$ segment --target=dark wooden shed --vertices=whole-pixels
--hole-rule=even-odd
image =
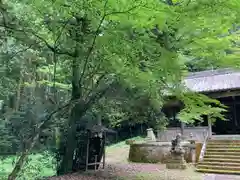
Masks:
[[[116,134],[116,132],[103,126],[99,124],[94,124],[96,125],[89,125],[85,128],[87,129],[82,130],[80,137],[77,139],[79,139],[76,150],[75,149],[74,161],[73,170],[76,171],[97,170],[102,164],[102,168],[105,168],[105,159],[106,155],[105,151],[106,145],[106,140],[107,134],[112,134],[110,135]]]

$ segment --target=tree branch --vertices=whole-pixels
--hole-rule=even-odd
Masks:
[[[172,6],[176,6],[182,4],[183,2],[184,1],[175,3],[174,4],[172,0],[165,0],[165,4]],[[192,0],[188,0],[190,1]]]
[[[8,25],[0,24],[0,27],[3,27],[9,30],[22,33],[27,37],[29,38],[28,32],[31,36],[32,35],[38,39],[38,41],[39,41],[45,44],[46,47],[53,52],[56,52],[56,54],[63,55],[67,55],[71,57],[75,57],[75,54],[72,52],[71,52],[64,50],[58,49],[55,47],[51,45],[47,42],[47,40],[40,36],[35,32],[31,30],[18,29],[14,27],[12,27]],[[39,42],[36,42],[36,44],[39,44]]]
[[[13,59],[15,56],[28,50],[32,48],[33,44],[32,44],[28,47],[23,49],[16,52],[12,55],[11,55],[9,60]]]
[[[95,102],[102,98],[106,93],[112,86],[115,82],[110,83],[112,84],[106,85],[108,86],[100,90],[91,96],[87,102],[84,107],[85,111],[90,108],[94,103],[95,105]]]
[[[96,42],[97,36],[100,34],[98,34],[104,20],[106,16],[106,8],[108,1],[109,0],[106,0],[104,6],[104,14],[100,21],[98,26],[95,32],[94,36],[93,41],[88,51],[87,57],[85,59],[83,67],[82,73],[80,77],[79,83],[81,84],[86,70],[87,64],[93,50],[94,46]]]
[[[15,180],[17,177],[21,169],[25,162],[27,157],[38,139],[41,132],[44,128],[44,127],[51,119],[56,113],[65,111],[66,109],[70,109],[72,108],[81,101],[81,99],[77,99],[75,100],[69,100],[69,102],[57,108],[47,115],[43,121],[38,125],[37,124],[36,130],[32,137],[27,141],[28,143],[25,150],[21,155],[16,164],[14,168],[8,177],[8,180]],[[88,103],[85,103],[88,105],[84,108],[85,112],[91,105],[90,103],[97,99],[98,96],[107,91],[107,88],[103,90],[102,89],[101,94],[97,93],[93,96],[90,99]]]
[[[97,38],[99,34],[98,34],[103,23],[103,22],[107,16],[119,14],[124,14],[128,13],[137,8],[141,6],[141,3],[137,5],[132,7],[125,11],[119,11],[107,13],[106,11],[106,7],[108,2],[108,0],[106,0],[105,4],[104,5],[104,12],[103,16],[100,20],[99,24],[95,32],[95,33],[92,44],[91,45],[88,51],[88,53],[84,61],[84,64],[82,74],[81,74],[79,83],[81,84],[82,82],[82,80],[84,76],[88,62],[92,52],[96,43]]]
[[[49,114],[44,121],[40,123],[37,127],[37,129],[33,135],[28,141],[29,143],[24,151],[21,155],[16,164],[14,168],[8,177],[8,180],[15,180],[17,177],[21,169],[24,164],[29,153],[31,151],[39,137],[40,131],[41,133],[42,128],[54,115],[55,114],[60,111],[64,111],[63,110],[71,105],[71,100],[70,102],[58,108],[50,113]]]
[[[90,91],[86,92],[86,94],[87,94],[85,98],[89,97],[90,95],[91,94],[92,94],[94,89],[97,89],[101,81],[106,75],[102,74],[98,79],[96,83],[95,82],[95,86],[88,90]]]

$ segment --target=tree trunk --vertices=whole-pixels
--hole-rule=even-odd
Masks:
[[[65,146],[65,150],[62,163],[61,162],[61,167],[60,174],[65,174],[71,172],[72,172],[73,164],[73,159],[74,151],[76,147],[77,144],[75,143],[77,142],[76,137],[76,122],[78,118],[81,118],[78,115],[81,110],[79,106],[79,104],[72,109],[67,132],[66,145],[64,142]]]
[[[16,99],[15,108],[14,106],[15,111],[18,111],[20,106],[21,94],[21,90],[23,82],[22,71],[22,69],[20,73],[20,78],[18,84],[16,95]]]
[[[69,124],[66,137],[67,137],[65,143],[62,144],[62,146],[65,146],[61,149],[65,149],[64,152],[60,166],[58,171],[58,175],[60,175],[72,172],[74,167],[73,166],[73,160],[74,150],[75,150],[77,146],[77,142],[76,133],[77,133],[76,128],[76,121],[81,119],[85,114],[91,107],[94,104],[104,95],[111,86],[110,84],[109,86],[98,91],[90,97],[88,101],[86,102],[81,101],[72,109],[71,114],[69,121]]]
[[[62,142],[65,142],[61,145],[65,145],[63,158],[61,163],[59,173],[61,174],[65,174],[73,171],[73,159],[74,151],[76,147],[76,143],[77,141],[75,135],[76,137],[76,121],[84,114],[83,109],[84,104],[81,100],[82,95],[80,78],[81,80],[80,74],[81,70],[79,62],[80,49],[80,36],[78,32],[74,32],[76,33],[76,38],[75,53],[76,57],[72,59],[72,95],[70,99],[75,100],[79,99],[80,100],[79,104],[78,102],[71,111],[70,115],[66,137],[68,138]]]
[[[26,149],[25,150],[21,155],[16,164],[13,170],[8,177],[8,180],[15,180],[17,178],[18,174],[23,167],[24,164],[27,158],[29,153],[36,143],[39,137],[39,132],[30,142],[30,146]]]

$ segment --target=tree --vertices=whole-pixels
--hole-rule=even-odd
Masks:
[[[209,2],[204,0],[202,1],[192,1],[185,6],[177,6],[176,8],[179,16],[179,20],[176,24],[180,29],[177,35],[180,40],[178,45],[182,46],[181,47],[181,54],[185,59],[190,71],[197,71],[209,69],[214,69],[218,68],[227,67],[239,68],[239,61],[237,58],[238,54],[236,53],[238,48],[239,48],[235,42],[239,40],[239,21],[237,17],[239,16],[239,10],[236,9],[239,8],[239,1],[224,1],[218,0]]]
[[[136,15],[142,16],[142,13],[150,12],[155,3],[145,2],[134,2],[122,5],[120,9],[116,9],[111,2],[104,2],[88,4],[83,15],[78,13],[80,9],[74,9],[75,12],[69,12],[69,7],[59,1],[54,3],[58,3],[55,10],[49,9],[50,5],[47,1],[42,1],[41,4],[37,4],[33,5],[19,4],[19,10],[24,6],[25,12],[31,11],[34,16],[39,18],[34,21],[20,13],[24,11],[15,12],[9,16],[5,10],[3,11],[5,21],[14,17],[16,23],[4,25],[8,33],[24,43],[30,43],[25,41],[27,36],[29,42],[37,44],[37,48],[42,48],[47,47],[49,52],[53,54],[52,64],[57,64],[62,67],[67,64],[66,61],[71,63],[71,73],[70,77],[72,92],[72,101],[77,101],[71,112],[70,118],[68,123],[66,152],[63,158],[63,172],[71,171],[72,167],[72,158],[76,143],[74,137],[76,133],[76,123],[94,103],[106,93],[112,83],[119,82],[123,83],[127,86],[134,86],[140,88],[141,92],[156,100],[159,99],[158,89],[163,87],[158,84],[158,75],[157,68],[151,71],[147,70],[144,71],[138,68],[140,55],[147,57],[147,53],[154,58],[149,62],[149,66],[153,65],[158,55],[150,54],[148,51],[162,52],[160,48],[145,47],[147,52],[141,53],[142,45],[151,40],[141,33],[142,29],[142,23],[147,24],[149,17],[142,17],[142,22],[138,23],[135,19],[131,19],[123,26],[117,21],[127,20],[126,14],[130,13]],[[96,19],[88,19],[93,12],[89,7],[98,7],[100,12],[97,15]],[[14,178],[24,162],[23,158],[9,177],[10,179]],[[64,6],[65,6],[64,12],[58,16],[57,11]],[[35,30],[44,25],[45,27],[37,35]],[[154,43],[152,47],[157,47],[158,43]],[[152,16],[160,15],[157,11]],[[173,62],[174,70],[178,68]],[[98,24],[94,24],[97,20],[101,20]],[[103,36],[98,35],[102,30]],[[75,7],[81,5],[76,2]],[[134,33],[132,27],[137,28]],[[50,16],[45,18],[43,14]],[[70,79],[66,78],[65,83]],[[39,133],[34,138],[35,141]],[[30,148],[35,145],[31,144]],[[47,52],[43,48],[43,52]],[[115,16],[118,14],[122,16]]]
[[[124,1],[115,2],[111,0],[97,1],[53,1],[41,0],[36,2],[11,0],[1,4],[2,20],[0,24],[4,29],[4,34],[13,38],[19,43],[38,51],[35,66],[43,71],[46,66],[51,68],[52,80],[46,79],[34,80],[39,83],[43,82],[53,86],[53,90],[60,86],[66,85],[71,88],[71,100],[59,108],[55,98],[55,105],[56,109],[46,116],[45,121],[41,122],[28,147],[19,160],[9,179],[15,179],[24,162],[25,158],[37,139],[41,130],[57,111],[67,109],[71,111],[68,119],[65,144],[66,148],[62,163],[62,173],[72,171],[73,152],[76,147],[76,124],[104,95],[110,91],[111,87],[119,83],[124,87],[137,90],[138,95],[145,95],[154,107],[161,107],[166,91],[171,94],[181,94],[180,82],[185,70],[183,59],[199,58],[210,60],[217,57],[214,61],[220,60],[222,56],[221,52],[231,45],[228,38],[217,38],[224,33],[238,20],[231,17],[238,15],[239,3],[233,0],[225,2],[220,0],[208,1],[204,0],[194,1],[184,1],[177,3],[170,1]],[[205,103],[201,103],[202,108],[206,108]],[[224,19],[218,16],[224,14]],[[225,15],[227,11],[230,15]],[[40,59],[45,60],[40,63]]]

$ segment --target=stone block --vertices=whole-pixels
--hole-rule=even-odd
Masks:
[[[169,169],[185,169],[187,168],[187,164],[183,156],[179,155],[172,154],[170,158],[168,160],[166,164],[166,167]]]
[[[167,163],[166,166],[167,169],[186,169],[187,168],[187,164],[185,163],[186,164],[172,163]]]
[[[150,143],[144,143],[138,144],[136,143],[130,144],[129,157],[129,161],[134,162],[157,163],[164,163],[164,164],[169,160],[171,156],[170,152],[171,148],[171,143],[169,142],[152,142]],[[187,160],[189,159],[189,153],[190,151],[188,150],[189,148],[187,144],[185,146],[183,143],[183,147],[185,151],[184,159]],[[192,161],[188,161],[186,162],[190,162]]]

